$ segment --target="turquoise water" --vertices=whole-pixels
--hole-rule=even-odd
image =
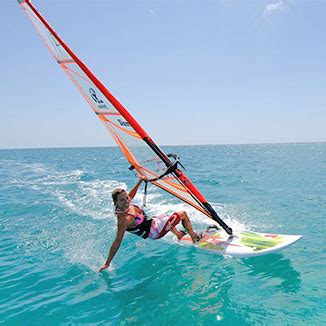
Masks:
[[[100,274],[96,272],[106,258],[107,251],[115,235],[115,220],[109,193],[117,186],[133,186],[135,179],[117,148],[104,148],[15,150],[0,150],[0,322],[13,325],[56,324],[79,324],[88,323],[120,325],[212,325],[321,325],[326,323],[325,290],[326,147],[326,143],[309,144],[296,144],[170,147],[166,150],[180,154],[182,163],[188,168],[187,173],[224,219],[234,228],[276,233],[303,234],[302,240],[278,254],[246,259],[231,259],[174,244],[171,236],[159,241],[143,240],[132,235],[126,236],[109,272]],[[186,208],[197,230],[205,228],[209,221],[191,208],[157,189],[151,188],[148,198],[148,212],[152,214]],[[138,195],[135,202],[141,203],[142,196]]]

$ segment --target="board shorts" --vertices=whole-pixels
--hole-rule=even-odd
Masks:
[[[171,216],[164,214],[157,216],[153,217],[152,220],[151,227],[148,236],[148,238],[153,239],[153,240],[161,238],[164,236],[174,227],[181,221],[181,217],[176,212],[171,215]]]

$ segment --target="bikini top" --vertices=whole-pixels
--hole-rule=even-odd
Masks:
[[[147,238],[150,231],[151,223],[152,223],[152,219],[147,218],[146,215],[143,210],[141,210],[138,206],[131,204],[133,206],[137,208],[140,212],[141,213],[132,214],[121,210],[117,208],[116,208],[115,212],[116,214],[121,213],[125,213],[129,215],[134,217],[134,220],[136,224],[136,226],[132,228],[128,228],[127,231],[136,235],[140,236],[145,239]]]

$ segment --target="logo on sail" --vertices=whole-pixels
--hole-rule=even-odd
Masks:
[[[118,119],[119,124],[122,126],[126,127],[130,127],[130,126],[129,122],[121,120],[122,119]]]
[[[94,89],[92,88],[90,88],[89,91],[91,98],[96,102],[99,109],[107,109],[107,107],[103,101],[104,100],[99,99]]]

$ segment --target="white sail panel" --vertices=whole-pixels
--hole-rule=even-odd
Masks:
[[[56,38],[46,27],[39,19],[31,9],[26,3],[22,3],[21,5],[28,16],[44,42],[47,47],[57,61],[68,60],[66,59],[71,59],[70,55],[69,55],[58,41]]]
[[[63,42],[54,35],[34,12],[28,4],[23,2],[21,5],[25,11],[47,47],[57,61],[69,77],[106,128],[110,133],[130,163],[140,175],[145,176],[149,179],[157,178],[164,173],[166,168],[165,164],[160,158],[148,145],[142,138],[114,105],[107,96],[106,97],[81,67],[65,49],[63,46]],[[190,191],[173,176],[169,175],[152,182],[157,186],[179,198],[209,216],[200,201],[193,196]]]

